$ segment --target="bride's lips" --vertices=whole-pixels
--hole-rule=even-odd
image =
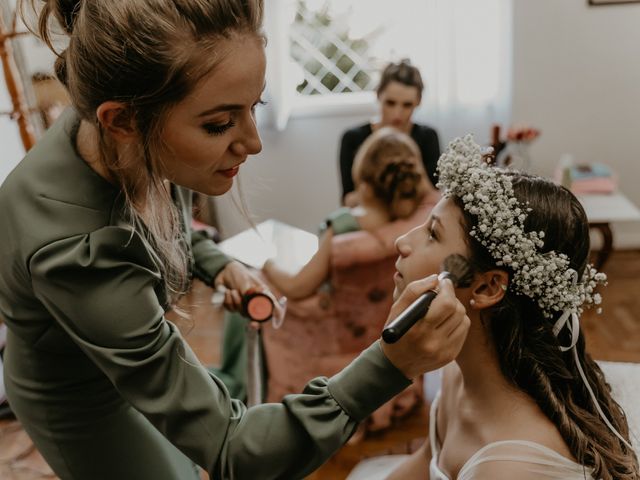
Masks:
[[[237,166],[224,170],[220,170],[217,172],[228,178],[232,178],[238,174],[240,166],[238,164]]]

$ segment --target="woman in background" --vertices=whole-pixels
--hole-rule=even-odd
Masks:
[[[342,203],[347,206],[356,206],[357,200],[353,192],[355,187],[352,175],[352,168],[356,153],[362,144],[373,132],[382,127],[392,127],[411,136],[418,146],[420,150],[424,168],[432,185],[436,185],[437,181],[436,169],[438,159],[440,155],[440,148],[437,132],[431,127],[414,123],[412,118],[414,111],[421,103],[424,84],[419,70],[406,59],[398,63],[390,63],[383,71],[376,91],[378,100],[380,104],[380,121],[373,123],[369,122],[363,125],[349,129],[343,134],[340,147],[339,162],[342,186]]]

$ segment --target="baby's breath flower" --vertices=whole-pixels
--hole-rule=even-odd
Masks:
[[[593,292],[598,284],[606,284],[606,275],[598,272],[590,265],[586,268],[582,278],[578,280],[578,273],[571,268],[568,256],[554,251],[543,253],[538,252],[544,245],[545,231],[525,232],[524,225],[528,214],[532,209],[527,202],[523,204],[515,198],[511,177],[504,175],[505,171],[492,166],[482,159],[482,148],[474,142],[471,134],[451,141],[448,149],[440,158],[438,164],[439,180],[438,187],[444,191],[445,197],[454,195],[462,200],[465,210],[477,217],[477,226],[471,229],[470,235],[484,245],[499,266],[508,265],[513,271],[512,283],[514,293],[526,295],[537,301],[545,316],[551,317],[558,312],[570,311],[580,314],[585,306],[601,304],[601,296]]]

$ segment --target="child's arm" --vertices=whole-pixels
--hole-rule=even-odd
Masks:
[[[431,461],[431,451],[429,439],[428,437],[422,446],[395,469],[390,475],[386,477],[386,480],[410,480],[412,479],[429,480],[429,465]]]
[[[332,228],[328,228],[321,237],[318,250],[308,263],[296,274],[292,274],[278,267],[274,261],[268,260],[263,267],[263,271],[268,278],[281,293],[290,299],[298,299],[305,298],[314,293],[329,276],[331,249],[331,241],[333,237],[333,232]]]

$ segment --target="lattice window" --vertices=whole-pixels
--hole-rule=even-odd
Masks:
[[[367,35],[355,39],[350,33],[348,12],[336,15],[332,11],[330,0],[326,0],[318,6],[319,1],[297,0],[295,19],[290,30],[290,53],[295,62],[300,66],[305,79],[297,86],[297,91],[303,95],[311,95],[371,91],[377,83],[379,67],[369,53],[371,41],[382,31],[382,26]]]

